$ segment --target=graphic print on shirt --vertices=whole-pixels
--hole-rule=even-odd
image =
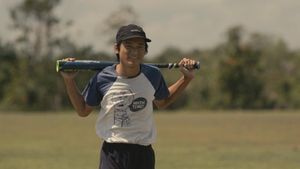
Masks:
[[[114,125],[120,127],[129,127],[131,123],[131,118],[130,116],[131,112],[136,112],[141,110],[145,108],[147,104],[147,100],[145,98],[141,97],[134,99],[134,95],[135,95],[131,90],[122,88],[123,89],[111,89],[108,96],[109,105],[113,105],[114,121]]]
[[[133,94],[129,89],[124,89],[120,90],[118,89],[114,89],[112,90],[111,90],[109,95],[108,97],[109,105],[113,105],[114,113],[114,125],[118,126],[119,127],[128,127],[130,124],[130,116],[128,110],[128,109],[131,104],[133,100],[134,95]]]

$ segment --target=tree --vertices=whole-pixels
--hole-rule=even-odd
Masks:
[[[101,27],[102,32],[101,33],[105,36],[109,35],[109,37],[111,37],[111,35],[114,35],[121,26],[133,23],[138,24],[139,24],[138,17],[138,15],[132,6],[124,4],[121,4],[117,10],[108,15],[108,16],[103,22],[103,27]],[[114,38],[109,38],[108,43],[110,46],[113,42],[114,44],[115,39]]]
[[[55,8],[60,4],[61,0],[23,0],[10,10],[11,17],[13,24],[13,29],[17,34],[17,38],[14,43],[17,53],[17,57],[18,63],[14,66],[17,67],[12,80],[6,87],[8,90],[4,95],[5,97],[3,102],[7,107],[11,107],[25,109],[41,109],[58,108],[62,105],[63,89],[59,86],[62,86],[62,82],[57,78],[57,75],[54,70],[55,64],[54,59],[59,55],[63,55],[68,52],[72,53],[82,50],[70,41],[69,37],[61,33],[60,26],[63,26],[64,30],[71,26],[70,21],[63,23],[61,22],[54,12]]]
[[[53,34],[54,28],[59,22],[59,20],[54,14],[54,10],[59,4],[61,0],[23,0],[21,3],[12,8],[10,12],[13,23],[13,28],[20,33],[16,40],[18,49],[23,56],[27,57],[32,69],[33,64],[37,59],[41,59],[41,57],[51,57],[52,46],[56,40]]]
[[[265,67],[264,71],[262,76],[265,82],[265,90],[264,92],[267,99],[266,107],[271,108],[295,108],[299,103],[298,87],[299,71],[296,70],[299,64],[299,58],[296,53],[289,50],[286,43],[282,39],[263,38],[262,36],[258,36],[259,38],[256,37],[256,41],[265,42],[269,42],[264,44],[266,45],[261,45],[262,50],[262,56],[261,62],[263,67]],[[264,41],[263,39],[268,39]]]
[[[250,45],[242,42],[242,37],[243,29],[241,26],[237,26],[230,29],[227,33],[227,42],[225,46],[227,57],[220,62],[220,90],[221,88],[220,94],[224,95],[223,100],[224,107],[229,108],[259,108],[262,106],[263,88],[264,85],[260,75],[262,70],[260,66],[260,58],[261,54],[259,50],[253,50]]]
[[[0,65],[0,102],[3,101],[5,93],[7,89],[7,86],[12,82],[14,74],[15,74],[16,70],[17,60],[17,56],[15,50],[11,44],[3,44],[0,40],[0,56],[1,60]]]

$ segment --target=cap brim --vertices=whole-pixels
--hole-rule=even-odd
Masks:
[[[151,42],[151,39],[146,38],[142,36],[136,35],[131,35],[133,36],[129,36],[123,39],[120,40],[126,40],[134,38],[140,38],[145,39],[146,42]]]

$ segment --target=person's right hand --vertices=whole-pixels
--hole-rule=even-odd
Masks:
[[[62,76],[65,80],[69,80],[73,79],[77,76],[78,72],[79,71],[72,71],[68,72],[60,71],[60,72]],[[66,58],[62,60],[69,61],[74,61],[77,59],[75,58]]]

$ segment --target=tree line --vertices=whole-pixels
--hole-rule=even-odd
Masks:
[[[201,61],[201,70],[196,72],[196,77],[184,93],[169,109],[177,109],[182,108],[194,110],[203,109],[295,109],[300,108],[300,71],[296,71],[300,64],[300,50],[291,50],[283,39],[256,32],[247,32],[241,24],[229,28],[225,32],[226,38],[216,46],[208,49],[196,48],[185,52],[176,47],[168,47],[156,56],[152,58],[146,58],[146,62],[175,62],[186,56]],[[12,42],[6,42],[0,39],[0,109],[5,110],[58,110],[69,109],[71,105],[67,96],[62,79],[55,69],[55,61],[70,55],[79,59],[108,60],[115,60],[114,54],[94,50],[90,45],[84,46],[76,44],[68,33],[68,29],[73,25],[71,21],[63,22],[53,11],[60,4],[62,0],[24,0],[10,10],[10,14],[13,24],[13,29],[16,33],[16,39]],[[106,21],[109,27],[103,28],[104,32],[115,30],[121,25],[132,22],[137,22],[137,15],[130,6],[121,6],[119,10],[111,14]],[[81,72],[76,79],[82,91],[90,77],[96,72]],[[162,70],[167,83],[170,84],[179,78],[180,72],[171,70]]]

